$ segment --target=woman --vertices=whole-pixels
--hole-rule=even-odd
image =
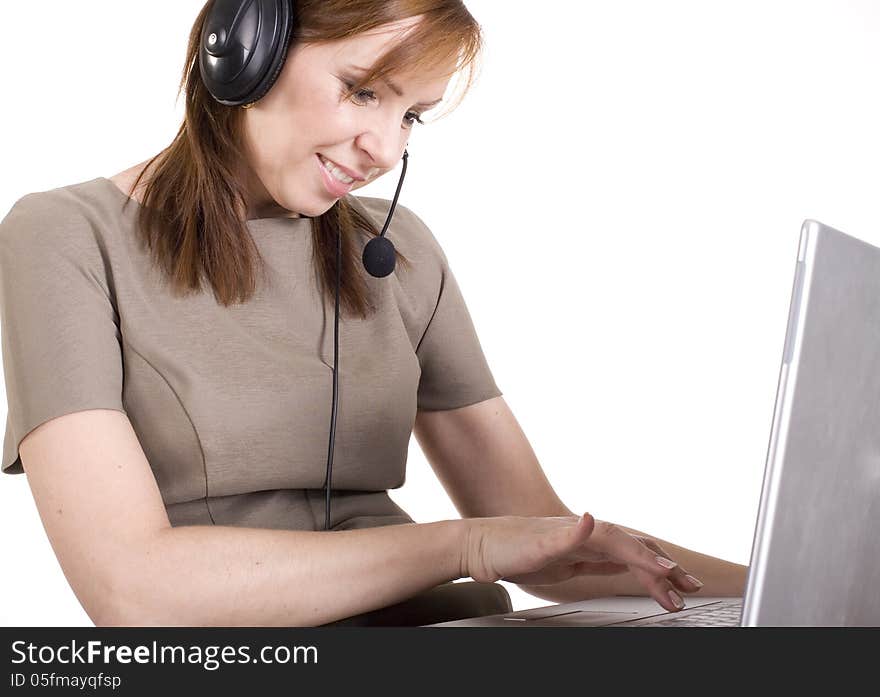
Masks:
[[[208,92],[207,77],[223,78],[222,49],[257,27],[278,29],[288,2],[208,2],[193,25],[184,76],[186,119],[173,143],[154,158],[115,175],[22,197],[3,221],[0,248],[3,288],[4,361],[9,409],[2,470],[26,473],[50,541],[78,599],[97,625],[219,625],[426,624],[511,609],[501,578],[547,600],[566,601],[611,594],[648,594],[670,612],[680,607],[682,594],[741,595],[746,569],[568,509],[552,489],[492,376],[445,255],[430,231],[412,211],[383,199],[353,196],[351,192],[398,166],[414,123],[445,94],[451,77],[474,64],[480,48],[480,28],[459,0],[296,2],[289,44],[270,42],[279,60],[245,98]],[[386,493],[403,484],[407,449],[412,432],[465,518],[417,525]],[[362,251],[386,219],[397,262],[390,275],[363,273]],[[332,376],[334,401],[329,454],[326,403]],[[337,281],[342,330],[335,334]]]

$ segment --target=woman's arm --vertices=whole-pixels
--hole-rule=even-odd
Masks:
[[[414,435],[438,478],[463,518],[484,517],[505,515],[538,516],[568,515],[569,511],[553,489],[541,467],[529,442],[503,397],[499,396],[462,408],[438,411],[417,411],[414,427]]]
[[[22,462],[48,537],[74,593],[96,625],[257,626],[307,626],[323,624],[389,605],[461,576],[469,522],[457,520],[340,531],[293,531],[225,526],[171,527],[155,477],[126,414],[114,409],[85,410],[52,419],[27,434],[19,446]]]
[[[461,515],[466,518],[505,515],[544,516],[563,516],[574,515],[552,488],[527,438],[504,399],[499,397],[455,410],[417,412],[414,433],[425,455]],[[620,525],[625,531],[657,541],[684,570],[704,583],[700,593],[709,596],[731,596],[744,594],[747,567],[693,551]],[[628,572],[611,576],[584,576],[550,586],[520,586],[528,593],[557,603],[611,595],[646,595],[644,588]]]
[[[120,611],[114,622],[126,626],[158,625],[191,626],[316,626],[391,605],[442,583],[463,577],[462,558],[466,537],[466,521],[452,520],[420,524],[405,524],[344,531],[296,531],[216,526],[187,526],[165,529],[141,552],[132,553]]]

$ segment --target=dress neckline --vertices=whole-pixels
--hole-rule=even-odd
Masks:
[[[106,177],[98,177],[97,180],[105,184],[116,192],[117,196],[131,204],[136,210],[141,208],[141,203],[124,192],[110,179]],[[260,223],[269,223],[276,222],[287,224],[311,220],[307,217],[301,216],[296,218],[280,217],[270,217],[247,219],[245,224]]]

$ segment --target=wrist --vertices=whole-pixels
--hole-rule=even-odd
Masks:
[[[453,537],[456,551],[456,579],[467,578],[470,576],[468,568],[469,566],[468,560],[470,555],[472,541],[475,533],[474,519],[470,518],[464,518],[447,521],[451,526],[454,531]]]
[[[482,545],[483,527],[483,518],[463,518],[451,522],[455,523],[458,530],[457,540],[459,553],[458,578],[471,578],[474,570],[473,565],[479,563]]]

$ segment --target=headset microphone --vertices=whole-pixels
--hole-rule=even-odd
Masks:
[[[407,168],[408,151],[404,149],[402,171],[392,203],[387,218],[380,235],[369,241],[363,251],[362,260],[365,268],[372,276],[381,278],[390,274],[395,269],[395,247],[385,235],[395,209]]]

